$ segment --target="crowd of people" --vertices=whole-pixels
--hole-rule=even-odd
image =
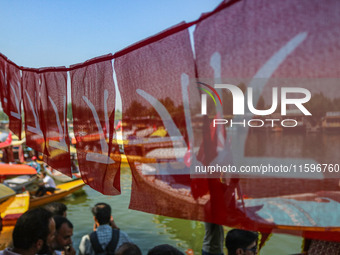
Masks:
[[[12,238],[12,245],[4,250],[0,251],[0,255],[33,255],[37,254],[56,255],[74,255],[77,253],[72,241],[73,231],[73,225],[67,218],[67,207],[63,203],[55,202],[42,207],[30,210],[23,214],[18,220],[14,228]],[[106,254],[123,255],[142,255],[140,248],[135,244],[126,233],[118,228],[113,219],[110,205],[103,203],[97,203],[92,209],[94,223],[92,232],[82,237],[78,250],[78,255],[102,255]],[[257,233],[235,229],[228,232],[225,241],[225,245],[229,255],[249,255],[257,253]],[[202,255],[212,255],[223,254],[224,238],[223,228],[221,231],[221,226],[213,224],[206,224],[206,233],[202,250]],[[162,244],[154,247],[148,251],[147,255],[184,255],[184,253],[175,247],[167,244]]]

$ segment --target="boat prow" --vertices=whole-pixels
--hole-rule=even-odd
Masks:
[[[82,188],[85,184],[81,179],[61,184],[56,186],[56,190],[53,194],[49,194],[39,197],[32,197],[31,195],[30,204],[30,209],[36,207],[52,202],[59,200],[76,191]]]
[[[6,211],[5,210],[12,202],[15,196],[15,191],[3,184],[0,184],[0,212]]]

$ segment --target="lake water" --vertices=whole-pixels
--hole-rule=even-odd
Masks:
[[[202,222],[178,219],[155,215],[132,210],[128,209],[131,188],[131,175],[128,167],[123,167],[121,176],[122,186],[122,195],[118,196],[106,196],[92,189],[88,186],[83,187],[83,192],[73,195],[61,201],[66,204],[68,208],[68,217],[74,225],[74,233],[73,237],[74,247],[78,250],[80,240],[82,236],[92,231],[93,225],[93,217],[91,211],[92,206],[99,202],[104,202],[110,204],[112,208],[112,214],[116,223],[121,230],[126,232],[130,237],[141,249],[144,255],[146,254],[149,249],[157,245],[166,243],[175,246],[183,251],[190,248],[194,250],[195,254],[201,254],[201,249],[204,233],[204,226]],[[297,237],[279,234],[274,234],[267,242],[260,254],[264,255],[275,254],[277,255],[298,253],[301,249],[302,239]]]

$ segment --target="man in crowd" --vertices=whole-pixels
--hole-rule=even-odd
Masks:
[[[84,255],[107,254],[114,254],[118,247],[122,244],[126,242],[131,242],[131,241],[127,234],[119,230],[115,224],[111,215],[111,208],[108,204],[104,203],[97,203],[92,209],[93,217],[95,222],[94,227],[94,231],[87,235],[83,236],[79,246],[79,255]]]
[[[179,250],[173,246],[172,246],[168,244],[161,244],[163,245],[158,245],[154,247],[150,250],[148,251],[147,255],[184,255],[184,253]]]
[[[116,250],[115,255],[142,255],[142,253],[140,249],[136,244],[130,243],[124,243]]]
[[[57,215],[65,217],[67,217],[67,206],[64,204],[60,202],[53,202],[44,206],[44,208],[51,212],[53,215],[53,216]]]
[[[255,232],[248,231],[239,229],[231,229],[227,234],[225,242],[226,247],[228,251],[228,255],[252,255],[257,254],[257,248],[258,234]]]
[[[28,211],[21,216],[18,220],[13,231],[13,248],[7,248],[1,252],[0,250],[0,255],[15,255],[19,254],[26,255],[34,255],[39,253],[42,254],[48,253],[49,248],[54,240],[55,232],[55,223],[51,213],[45,209],[41,208],[37,208]]]
[[[76,252],[72,245],[73,228],[73,224],[66,218],[62,216],[57,215],[53,217],[56,225],[56,233],[55,238],[51,245],[51,250],[53,250],[55,255],[74,255],[77,253]]]

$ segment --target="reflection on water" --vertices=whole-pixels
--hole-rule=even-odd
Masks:
[[[179,247],[184,248],[189,247],[198,253],[202,247],[202,243],[204,236],[204,226],[201,222],[195,221],[191,221],[160,216],[155,216],[154,221],[158,226],[162,229],[163,233],[168,233],[173,240],[177,240]]]
[[[81,189],[71,195],[70,195],[64,199],[59,202],[61,202],[66,203],[64,204],[75,206],[80,205],[80,206],[88,201],[88,196],[85,190],[83,189]]]

